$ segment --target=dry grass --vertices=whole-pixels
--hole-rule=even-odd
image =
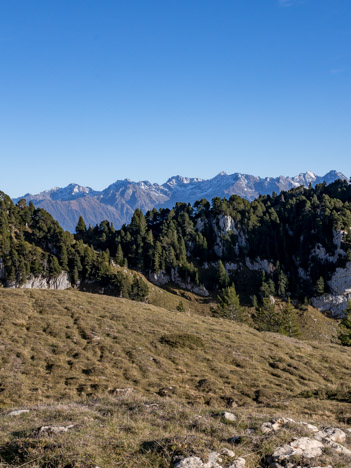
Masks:
[[[248,468],[264,466],[265,457],[271,455],[275,448],[291,441],[295,437],[310,436],[309,432],[301,426],[292,424],[273,434],[263,434],[260,428],[262,423],[268,421],[276,411],[261,407],[253,408],[241,407],[234,410],[239,419],[233,423],[226,422],[218,416],[222,408],[210,408],[205,405],[191,405],[169,398],[140,396],[137,392],[126,391],[117,396],[65,404],[54,403],[42,405],[26,406],[31,411],[14,417],[5,412],[0,415],[0,467],[29,466],[36,468],[52,467],[65,468],[110,468],[114,467],[133,468],[139,467],[152,468],[159,467],[168,468],[181,458],[195,455],[205,460],[210,452],[228,448],[234,451],[237,457],[245,457]],[[346,460],[343,456],[327,451],[317,460],[312,461],[322,466],[332,463],[333,467],[347,467],[350,460]],[[46,425],[63,426],[74,426],[67,432],[54,435],[46,434],[40,435],[38,429]],[[223,466],[230,466],[230,458],[226,463],[223,457]],[[351,440],[348,435],[348,445]]]
[[[244,325],[220,319],[167,310],[148,304],[141,304],[121,299],[69,291],[0,290],[0,380],[1,430],[0,456],[4,466],[18,466],[29,462],[32,467],[102,467],[164,467],[169,466],[177,451],[198,453],[228,445],[228,439],[274,416],[283,415],[324,425],[351,423],[348,387],[351,364],[351,350],[331,344],[301,341],[270,333],[260,333]],[[258,461],[283,439],[291,437],[290,433],[281,432],[276,441],[262,437],[244,438],[235,451],[247,456],[249,468],[257,466]],[[53,438],[35,436],[35,429],[43,424],[76,424],[72,431]],[[233,406],[233,400],[240,406],[232,410],[240,417],[234,425],[226,423],[213,415]],[[14,417],[8,417],[8,407],[31,407],[31,412]]]

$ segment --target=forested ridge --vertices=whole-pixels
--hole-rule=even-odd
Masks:
[[[15,206],[8,196],[0,191],[0,280],[4,286],[21,286],[30,277],[57,278],[62,272],[66,272],[69,280],[73,286],[83,286],[88,290],[93,287],[106,288],[108,293],[138,300],[145,299],[147,292],[147,285],[137,276],[126,275],[114,268],[110,257],[107,252],[101,251],[97,252],[93,247],[86,244],[81,240],[75,239],[73,235],[62,229],[58,223],[43,209],[37,208],[30,202],[28,207],[25,200],[20,200]]]
[[[46,211],[22,200],[15,205],[8,196],[2,193],[0,200],[0,271],[3,284],[23,283],[29,275],[54,277],[66,270],[73,285],[95,281],[126,297],[139,296],[133,290],[133,282],[142,281],[139,277],[126,281],[121,271],[117,272],[113,265],[125,266],[156,278],[161,274],[196,285],[202,284],[214,294],[233,283],[244,301],[275,295],[284,298],[290,296],[302,300],[328,291],[327,280],[337,266],[344,266],[351,257],[351,186],[345,181],[339,180],[329,185],[323,184],[308,188],[301,187],[269,196],[261,196],[252,202],[235,195],[227,199],[215,198],[210,202],[203,199],[193,204],[178,203],[171,209],[153,209],[144,215],[140,209],[136,210],[130,223],[117,230],[107,220],[95,226],[86,226],[81,216],[78,223],[75,236],[63,230]],[[269,265],[268,270],[260,265],[264,259]],[[335,235],[342,232],[342,237],[337,244]],[[134,289],[146,289],[140,283]]]
[[[182,280],[204,285],[209,289],[215,291],[233,282],[242,295],[277,295],[285,298],[287,293],[301,300],[326,292],[328,287],[326,282],[337,266],[344,266],[351,257],[351,186],[345,181],[339,180],[329,185],[323,184],[308,188],[301,187],[269,196],[261,196],[252,202],[235,195],[228,199],[214,198],[211,203],[204,199],[193,204],[177,203],[173,209],[154,209],[145,214],[136,209],[130,224],[116,231],[111,223],[105,221],[94,227],[86,227],[82,217],[77,226],[77,238],[100,250],[108,251],[109,255],[118,263],[148,274],[164,272],[170,275],[175,269]],[[254,262],[258,259],[267,260],[271,265],[270,271],[262,274],[261,267],[247,268],[248,262]],[[339,245],[335,236],[342,232]]]

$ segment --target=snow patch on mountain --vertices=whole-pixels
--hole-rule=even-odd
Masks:
[[[269,177],[263,178],[241,173],[228,174],[223,171],[218,174],[212,179],[190,178],[178,175],[170,178],[162,185],[146,181],[134,182],[130,179],[118,180],[100,192],[88,187],[84,187],[73,183],[63,188],[56,187],[34,195],[28,193],[22,197],[12,200],[16,203],[22,198],[33,202],[35,206],[45,208],[66,229],[74,232],[78,219],[77,213],[80,209],[86,223],[93,225],[106,219],[114,224],[117,229],[123,224],[129,222],[133,213],[137,207],[145,212],[153,208],[171,208],[178,202],[193,203],[204,198],[210,201],[215,197],[227,198],[235,194],[252,201],[260,195],[279,193],[303,185],[307,187],[311,183],[313,187],[319,183],[325,182],[329,184],[337,179],[348,180],[343,174],[333,170],[321,177],[310,171],[291,177],[282,176],[275,178]]]

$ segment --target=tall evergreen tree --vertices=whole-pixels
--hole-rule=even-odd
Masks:
[[[299,336],[300,332],[295,308],[294,307],[291,302],[290,297],[289,297],[287,302],[280,312],[280,321],[279,332],[283,334],[288,336],[293,337]]]
[[[243,309],[240,304],[240,300],[235,288],[234,284],[230,285],[232,286],[228,286],[222,289],[221,293],[218,296],[218,306],[217,310],[219,315],[228,318],[232,320],[241,321],[243,317]]]
[[[225,268],[222,261],[220,260],[218,261],[217,274],[217,283],[219,288],[222,289],[228,287],[229,283],[229,277]]]
[[[346,346],[351,346],[351,300],[349,300],[347,306],[344,318],[340,321],[339,327],[338,338],[341,345]]]
[[[80,216],[76,227],[76,233],[81,239],[85,235],[86,231],[87,230],[86,225],[82,216]]]

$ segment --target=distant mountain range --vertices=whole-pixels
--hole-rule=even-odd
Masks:
[[[58,221],[64,229],[74,232],[79,216],[83,216],[86,224],[95,225],[106,219],[114,224],[116,229],[129,222],[135,209],[140,208],[145,212],[155,207],[171,208],[177,202],[185,202],[193,204],[197,200],[204,198],[210,201],[215,197],[229,197],[235,193],[251,201],[260,195],[270,194],[274,192],[279,193],[302,185],[307,186],[311,183],[313,187],[324,181],[328,184],[338,179],[348,179],[342,173],[332,170],[323,176],[319,176],[311,172],[302,173],[294,177],[286,177],[282,176],[275,178],[268,177],[263,178],[245,174],[236,173],[229,175],[223,172],[211,179],[188,178],[180,176],[174,176],[161,185],[153,184],[148,181],[134,182],[128,179],[117,181],[101,191],[96,191],[89,187],[83,187],[73,183],[64,188],[54,188],[35,195],[29,194],[13,199],[15,203],[23,198],[33,202],[35,206],[44,208]]]

